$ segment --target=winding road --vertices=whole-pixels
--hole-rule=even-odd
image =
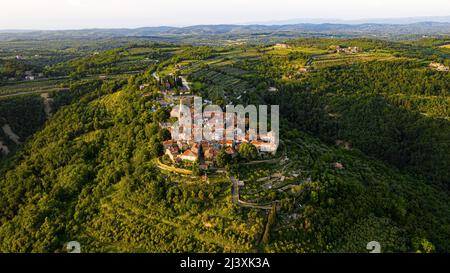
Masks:
[[[232,183],[232,200],[234,204],[237,204],[241,206],[241,207],[245,207],[261,209],[269,210],[272,208],[272,204],[263,205],[252,203],[247,202],[240,200],[240,196],[239,191],[238,180],[233,176],[231,176],[229,177]]]

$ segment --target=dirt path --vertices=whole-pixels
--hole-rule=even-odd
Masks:
[[[0,142],[0,154],[6,155],[10,154],[8,153],[10,152],[8,147],[1,141]]]
[[[9,124],[4,124],[6,125],[3,125],[2,129],[7,136],[14,142],[18,145],[22,143],[19,141],[20,137],[13,132]]]
[[[314,60],[315,58],[316,57],[311,57],[307,62],[305,66],[310,66]]]
[[[317,54],[312,56],[311,56],[306,63],[305,66],[310,66],[315,59],[321,55],[324,55],[322,54]]]
[[[182,169],[170,166],[164,164],[157,158],[155,161],[158,168],[162,170],[179,173],[179,174],[188,175],[192,175],[192,171],[190,170]]]
[[[232,183],[232,199],[233,203],[237,204],[243,207],[255,208],[269,210],[273,207],[272,206],[271,204],[266,205],[262,205],[253,203],[251,203],[240,200],[239,190],[238,181],[235,177],[231,176],[230,175],[230,179]]]
[[[280,160],[280,158],[276,158],[274,159],[262,160],[246,162],[247,163],[241,163],[241,165],[249,165],[264,164],[262,163],[269,164],[274,164],[279,162]]]
[[[160,77],[159,79],[159,75],[158,77],[155,71],[154,73],[153,71],[152,76],[157,80],[155,81],[159,81]]]
[[[53,100],[54,99],[50,98],[48,93],[42,93],[41,96],[42,99],[43,97],[44,109],[48,120],[52,115],[52,109],[50,104]]]
[[[182,77],[181,76],[182,82],[182,84],[185,89],[189,91],[190,91],[190,87],[188,82],[187,82],[186,78]]]

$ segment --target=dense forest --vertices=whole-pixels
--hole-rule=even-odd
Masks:
[[[269,100],[272,104],[283,105],[282,110],[287,118],[303,129],[313,133],[325,141],[332,142],[339,140],[348,141],[367,154],[380,158],[398,167],[412,170],[440,183],[445,187],[449,187],[450,145],[449,100],[450,80],[449,75],[421,69],[403,62],[397,63],[379,63],[375,62],[347,67],[336,67],[323,70],[299,81],[285,86],[282,93]],[[424,104],[415,96],[431,97],[435,96],[440,99]],[[437,101],[444,106],[438,107],[433,103]],[[298,92],[298,90],[311,90],[311,92]],[[398,99],[397,94],[401,94],[403,99]],[[417,107],[419,111],[409,111]],[[420,102],[420,106],[413,107]]]

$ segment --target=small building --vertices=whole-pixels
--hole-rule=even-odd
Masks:
[[[218,144],[225,147],[233,147],[234,145],[234,141],[232,140],[220,140],[219,139]]]
[[[190,161],[194,162],[194,161],[198,160],[198,154],[193,151],[190,149],[189,149],[177,157],[181,159],[181,160]]]
[[[255,146],[260,153],[275,153],[277,148],[275,144],[270,142],[265,142],[257,140],[254,140],[250,142]]]
[[[203,150],[204,157],[205,161],[209,161],[211,162],[215,161],[216,158],[219,152],[220,151],[212,146],[211,146],[208,148]]]
[[[276,48],[289,48],[291,47],[287,44],[283,43],[278,43],[273,46]]]
[[[341,53],[352,54],[360,52],[362,50],[358,47],[346,47],[336,46],[335,51],[337,53]]]

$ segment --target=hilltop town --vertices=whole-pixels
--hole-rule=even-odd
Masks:
[[[181,117],[181,107],[185,106],[189,108],[193,122],[188,129],[183,126],[176,128],[170,123],[161,124],[162,127],[170,130],[172,138],[163,142],[164,154],[176,165],[184,165],[181,163],[194,163],[198,162],[200,170],[207,170],[216,167],[223,167],[222,163],[218,162],[217,158],[221,152],[225,154],[231,159],[235,159],[244,150],[256,151],[252,158],[268,158],[275,155],[277,147],[276,140],[276,134],[272,131],[263,133],[259,133],[254,129],[247,129],[244,133],[241,129],[234,126],[237,122],[237,115],[228,113],[223,115],[221,112],[209,111],[205,111],[202,113],[195,113],[194,106],[194,95],[186,95],[177,97],[180,103],[171,110],[170,117],[180,119]],[[211,134],[208,140],[206,139],[204,130],[208,130]],[[211,105],[212,101],[204,100],[203,102],[204,106]],[[167,98],[172,106],[174,97]],[[246,118],[246,125],[248,125],[248,118]],[[170,90],[166,90],[166,94]]]

